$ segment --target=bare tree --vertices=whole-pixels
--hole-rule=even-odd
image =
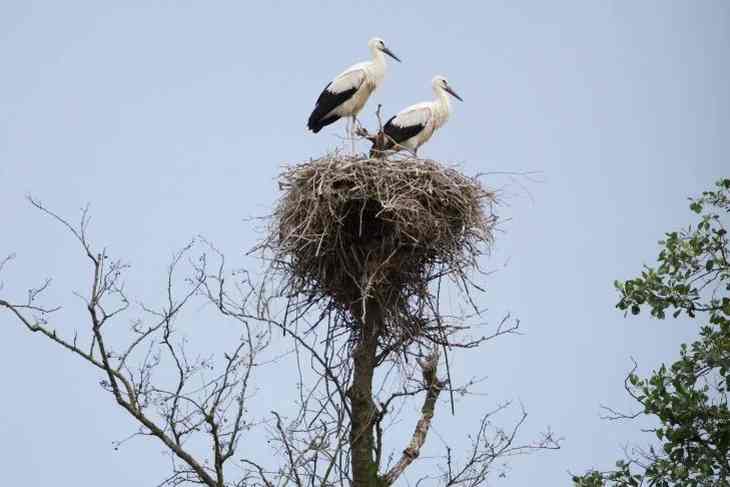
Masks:
[[[253,326],[242,320],[240,341],[222,355],[224,359],[220,365],[205,357],[190,358],[186,353],[184,337],[177,335],[176,321],[184,309],[206,284],[207,263],[204,254],[193,261],[190,256],[194,241],[174,255],[167,269],[167,283],[164,293],[166,304],[158,310],[141,303],[133,305],[122,283],[127,264],[92,246],[87,235],[89,220],[88,209],[83,210],[80,222],[75,225],[51,211],[36,200],[30,199],[31,204],[61,224],[75,237],[88,260],[89,287],[86,293],[77,295],[83,299],[88,320],[86,328],[69,334],[60,331],[63,327],[54,323],[60,307],[47,307],[39,303],[51,280],[29,291],[23,303],[0,298],[0,305],[31,332],[41,334],[99,370],[102,375],[101,387],[112,394],[117,404],[129,413],[140,426],[135,435],[154,436],[165,445],[173,458],[171,476],[159,485],[178,485],[189,481],[217,487],[237,484],[225,482],[224,465],[234,456],[241,436],[249,426],[245,419],[249,381],[259,354],[269,344],[270,334],[266,328]],[[115,343],[108,338],[110,329],[129,316],[132,306],[143,316],[132,320],[126,343]],[[194,273],[184,278],[180,287],[180,268],[186,261],[194,264]],[[210,447],[203,455],[187,447],[206,440]],[[167,368],[167,377],[157,377],[161,367]],[[7,258],[0,269],[11,261]]]
[[[88,262],[89,287],[82,296],[87,318],[86,328],[73,331],[57,322],[61,308],[40,304],[50,281],[30,291],[22,302],[0,295],[0,308],[33,333],[44,336],[100,371],[102,388],[139,424],[135,436],[153,436],[164,444],[172,459],[171,474],[158,485],[257,486],[383,486],[395,484],[419,457],[440,403],[453,404],[453,392],[466,393],[473,383],[455,384],[450,378],[448,362],[452,350],[480,347],[494,338],[515,332],[520,323],[505,316],[486,336],[471,337],[469,321],[481,319],[477,306],[471,314],[447,315],[440,310],[441,280],[451,276],[473,305],[465,266],[474,264],[478,253],[463,252],[491,235],[478,233],[472,222],[493,224],[477,211],[480,201],[459,201],[458,211],[476,220],[453,221],[454,206],[437,201],[443,193],[426,202],[452,219],[445,223],[450,234],[436,244],[444,246],[438,255],[398,243],[397,252],[360,236],[345,246],[342,241],[322,242],[322,235],[311,236],[312,219],[292,221],[280,212],[275,215],[273,236],[260,247],[272,259],[271,273],[257,283],[245,270],[228,268],[224,255],[206,240],[199,237],[174,255],[167,269],[164,305],[158,308],[131,300],[122,284],[127,265],[93,246],[88,235],[89,214],[85,209],[76,225],[31,198],[31,204],[66,228],[79,244]],[[559,442],[549,433],[531,443],[518,442],[518,432],[528,415],[523,412],[512,428],[494,427],[494,416],[509,406],[508,402],[484,414],[463,455],[455,455],[453,447],[445,447],[441,456],[427,460],[431,473],[420,473],[421,481],[447,486],[482,486],[499,460],[537,450],[559,448]],[[251,415],[252,378],[274,338],[287,342],[296,359],[299,387],[293,394],[298,409],[292,415],[280,410]],[[209,356],[191,356],[177,324],[183,311],[194,302],[211,304],[216,316],[238,324],[241,338],[228,349]],[[366,199],[349,208],[339,225],[347,231],[378,232],[381,243],[390,241],[381,234],[386,223],[374,221],[377,212]],[[238,448],[243,436],[256,426],[268,436],[273,452],[255,457]],[[394,425],[397,420],[410,420],[405,407],[415,401],[421,406],[408,437],[396,437]],[[450,172],[445,184],[456,184],[477,199],[484,195]],[[423,243],[442,227],[427,221],[422,234],[407,235]],[[330,169],[328,182],[335,196],[344,180]],[[132,323],[127,335],[109,332],[125,321]],[[342,252],[322,254],[325,245],[342,247]],[[348,262],[322,261],[321,254],[340,259],[346,254]],[[336,279],[327,281],[319,272],[335,272]],[[303,248],[313,260],[301,261]],[[0,262],[0,272],[12,259]],[[321,199],[322,191],[309,196]],[[414,183],[414,192],[424,188]]]

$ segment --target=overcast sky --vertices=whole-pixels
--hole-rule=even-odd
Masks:
[[[372,127],[378,102],[387,114],[431,97],[430,78],[443,73],[463,98],[449,122],[418,154],[460,165],[466,174],[539,172],[537,181],[496,174],[484,180],[504,193],[503,222],[493,255],[482,264],[494,271],[481,302],[495,319],[508,311],[521,319],[524,335],[491,342],[481,353],[451,357],[455,376],[486,375],[481,396],[459,401],[456,417],[438,414],[428,445],[435,453],[446,436],[456,449],[468,446],[466,436],[481,412],[504,400],[522,401],[530,413],[524,440],[548,426],[565,438],[563,450],[515,460],[512,472],[494,486],[569,485],[568,471],[581,472],[591,466],[610,467],[626,442],[642,440],[634,425],[620,426],[599,419],[599,404],[629,408],[621,383],[635,356],[643,373],[677,355],[678,345],[696,333],[692,323],[622,317],[612,281],[630,277],[655,258],[662,233],[691,222],[686,197],[705,189],[730,170],[730,5],[725,1],[508,2],[343,2],[45,2],[5,0],[0,9],[0,254],[17,253],[16,263],[3,274],[4,293],[16,296],[49,275],[55,280],[47,300],[66,305],[59,330],[83,326],[81,306],[71,291],[85,289],[84,263],[71,237],[28,205],[23,197],[30,192],[60,213],[75,218],[84,204],[91,203],[93,239],[133,265],[126,286],[139,298],[156,301],[170,255],[196,234],[206,235],[236,262],[262,235],[245,217],[267,214],[279,194],[276,177],[281,165],[319,156],[339,144],[340,123],[312,136],[304,124],[323,85],[347,66],[368,58],[367,39],[380,35],[404,63],[390,63],[385,83],[365,108],[361,121]],[[167,464],[155,440],[136,439],[115,452],[110,444],[134,431],[134,425],[98,386],[99,376],[71,355],[20,328],[7,314],[0,314],[0,368],[3,380],[0,407],[0,451],[5,485],[154,486],[165,476]],[[260,416],[279,398],[262,384]],[[213,348],[226,343],[212,326],[204,338]],[[292,380],[287,368],[271,372],[279,384]]]

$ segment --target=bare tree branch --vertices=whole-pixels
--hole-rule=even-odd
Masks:
[[[427,392],[421,411],[421,417],[417,424],[409,445],[403,450],[403,454],[399,461],[385,474],[384,480],[387,485],[393,484],[401,475],[410,464],[419,456],[421,448],[425,442],[435,410],[435,405],[444,384],[437,377],[437,369],[439,356],[437,351],[433,351],[425,360],[419,360],[419,364],[422,370],[424,385]]]

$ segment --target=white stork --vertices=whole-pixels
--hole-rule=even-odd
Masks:
[[[404,148],[416,155],[418,148],[430,139],[436,130],[445,124],[450,116],[451,108],[448,93],[463,102],[461,97],[451,88],[446,78],[442,76],[435,76],[432,81],[433,90],[436,97],[435,101],[424,102],[409,106],[387,121],[383,129],[386,139],[384,150],[395,148],[399,150]]]
[[[376,89],[383,79],[386,71],[386,63],[385,54],[400,62],[400,59],[387,48],[383,40],[379,38],[374,38],[367,42],[374,58],[370,61],[358,63],[348,68],[327,85],[317,99],[315,107],[308,120],[308,128],[315,133],[319,132],[322,128],[335,122],[343,117],[352,117],[353,122],[357,121],[356,117],[365,104],[372,92]]]

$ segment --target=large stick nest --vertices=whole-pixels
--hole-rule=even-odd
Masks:
[[[356,326],[361,302],[376,299],[385,311],[387,329],[383,335],[401,343],[424,333],[424,319],[429,293],[429,283],[446,275],[466,284],[466,272],[477,266],[477,258],[489,248],[496,219],[493,212],[495,194],[485,189],[476,178],[470,178],[435,161],[414,158],[380,159],[334,154],[285,169],[279,178],[283,194],[275,210],[272,228],[266,246],[274,252],[274,268],[284,272],[286,292],[290,295],[303,295],[310,300],[325,300],[330,307],[342,312],[343,322]]]

